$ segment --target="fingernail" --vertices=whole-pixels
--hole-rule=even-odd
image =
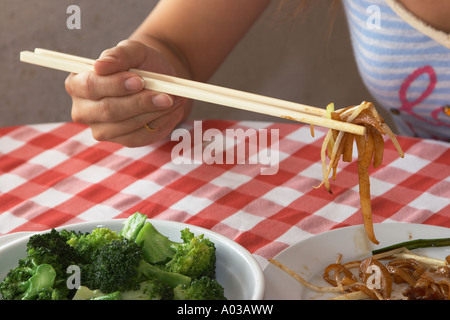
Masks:
[[[169,95],[160,93],[162,94],[156,94],[152,99],[153,104],[158,107],[171,107],[173,104],[173,100]]]
[[[144,86],[144,82],[142,78],[138,77],[132,77],[125,80],[125,84],[126,88],[130,91],[136,91],[141,90]]]

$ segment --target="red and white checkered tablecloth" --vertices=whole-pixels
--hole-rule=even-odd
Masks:
[[[222,121],[209,120],[200,122],[202,130],[219,134],[226,138],[226,129],[242,129],[260,135],[260,130],[275,131],[279,134],[278,141],[270,141],[279,161],[276,174],[261,174],[262,163],[251,164],[249,158],[243,163],[208,164],[205,158],[197,163],[177,164],[171,154],[181,141],[170,139],[154,145],[130,149],[117,144],[95,141],[87,127],[72,123],[60,123],[28,125],[0,129],[0,235],[21,231],[38,231],[73,223],[126,217],[138,210],[151,218],[179,221],[207,228],[229,237],[244,246],[261,261],[274,256],[285,248],[312,235],[340,227],[362,223],[359,201],[356,162],[340,164],[336,180],[332,182],[332,196],[324,188],[314,189],[321,181],[320,147],[326,130],[317,127],[312,138],[309,126],[285,123]],[[387,139],[383,164],[380,168],[371,170],[371,190],[374,222],[408,222],[450,227],[450,143],[403,137],[398,137],[406,155],[404,159],[400,159],[391,142]],[[183,125],[194,137],[195,122],[188,122]],[[208,143],[202,135],[200,139],[202,148],[208,148]],[[252,150],[249,138],[246,143],[249,154]]]

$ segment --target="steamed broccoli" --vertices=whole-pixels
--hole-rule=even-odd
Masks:
[[[123,292],[121,296],[121,300],[173,300],[173,290],[170,286],[163,282],[159,280],[155,279],[152,279],[141,282],[139,285],[139,287],[137,290],[127,291]]]
[[[147,262],[148,261],[141,260],[139,268],[139,273],[147,278],[151,278],[156,279],[166,284],[172,288],[174,288],[180,285],[186,285],[191,283],[192,279],[185,275],[179,273],[167,271],[159,266],[153,265]]]
[[[102,293],[99,289],[93,290],[89,289],[88,287],[82,286],[78,289],[73,299],[74,300],[173,300],[173,290],[167,285],[162,282],[155,279],[152,279],[141,282],[136,290],[125,291],[123,292],[117,291],[110,293]]]
[[[142,297],[146,296],[148,300],[165,299],[169,297],[169,292],[173,297],[173,288],[180,285],[187,285],[191,283],[191,278],[177,273],[167,271],[151,264],[144,260],[141,247],[135,242],[122,237],[120,240],[114,240],[97,249],[96,254],[90,262],[82,266],[81,273],[81,285],[87,288],[94,289],[97,294],[94,299],[111,299],[112,293],[119,292],[122,294],[113,296],[117,299],[129,299],[132,297]]]
[[[124,238],[111,241],[96,249],[95,255],[91,256],[90,261],[81,267],[81,285],[94,289],[98,289],[104,293],[111,293],[117,291],[124,291],[137,289],[141,280],[140,274],[138,268],[142,259],[142,252],[140,247],[133,241]]]
[[[126,219],[122,228],[119,233],[119,235],[130,240],[136,241],[135,240],[137,236],[137,235],[143,226],[146,224],[147,220],[147,216],[138,212],[137,212],[132,215]]]
[[[215,265],[216,259],[214,243],[202,235],[196,236],[188,229],[181,230],[181,242],[174,241],[162,234],[149,222],[145,222],[143,215],[138,212],[128,218],[125,224],[124,229],[130,238],[135,239],[136,243],[142,247],[144,260],[141,264],[141,271],[149,276],[157,277],[172,287],[175,299],[216,299],[220,300],[225,299],[223,287],[215,280]],[[181,278],[181,274],[185,276],[185,279]]]
[[[51,294],[56,277],[56,272],[52,266],[48,264],[43,264],[36,266],[26,266],[20,263],[19,266],[16,270],[10,272],[4,282],[0,285],[0,289],[3,299],[14,300],[30,300],[35,299],[40,295],[47,297]]]
[[[181,242],[171,241],[148,222],[146,216],[138,212],[127,219],[122,230],[118,233],[107,228],[97,227],[90,234],[65,230],[58,231],[54,229],[47,233],[32,236],[27,245],[27,256],[19,261],[18,266],[10,271],[0,285],[1,299],[37,299],[58,300],[69,299],[116,300],[143,299],[147,300],[168,299],[223,299],[223,289],[215,279],[215,247],[213,243],[202,236],[195,236],[189,229],[181,230]],[[77,290],[68,288],[68,266],[78,266],[80,271],[79,278],[81,286]]]
[[[142,249],[135,241],[125,238],[105,228],[97,228],[90,234],[84,235],[69,243],[76,244],[75,248],[81,251],[83,255],[85,264],[81,267],[81,285],[97,289],[104,293],[111,293],[117,291],[122,292],[132,290],[138,290],[141,282],[153,277],[169,284],[175,286],[181,283],[186,283],[190,282],[190,278],[176,273],[166,271],[151,265],[144,260]]]
[[[151,223],[147,223],[141,227],[135,238],[136,243],[142,247],[144,256],[147,261],[154,264],[166,263],[173,258],[176,252],[176,246],[178,243],[172,241],[167,237],[163,235],[159,232],[155,228]]]
[[[114,240],[119,240],[122,238],[115,232],[108,228],[103,227],[99,227],[92,230],[92,232],[82,233],[77,234],[73,233],[68,236],[67,243],[75,249],[79,255],[81,260],[88,262],[94,259],[97,253],[97,250],[107,244]]]
[[[176,252],[173,258],[165,264],[167,270],[183,274],[195,279],[205,276],[215,278],[215,261],[216,263],[215,247],[214,243],[207,239],[202,235],[196,237],[188,228],[181,231],[181,237],[184,242],[175,246]]]
[[[54,229],[49,232],[31,236],[27,244],[27,254],[29,259],[33,260],[33,263],[37,265],[39,264],[46,263],[58,267],[58,272],[65,273],[68,266],[78,262],[79,260],[79,255],[75,249],[67,243],[68,237],[68,233],[61,233]]]
[[[188,285],[181,285],[177,286],[174,290],[174,299],[177,300],[226,300],[223,287],[214,279],[205,276],[198,279],[194,280]]]
[[[81,284],[85,287],[98,290],[104,295],[116,292],[120,292],[125,295],[124,299],[134,296],[150,296],[142,292],[152,291],[153,300],[159,296],[166,298],[168,289],[173,297],[173,289],[178,286],[188,286],[196,274],[206,270],[207,275],[213,275],[215,267],[215,247],[209,240],[204,240],[200,237],[196,237],[187,230],[181,231],[182,237],[189,245],[171,241],[155,229],[153,225],[146,221],[146,215],[135,213],[126,220],[122,229],[118,234],[105,228],[94,229],[91,234],[86,234],[72,238],[68,242],[77,249],[86,260],[81,272]],[[208,265],[204,267],[204,257],[207,253]],[[152,286],[153,290],[149,290],[149,283],[158,284]],[[159,258],[149,258],[149,253],[153,254]],[[156,288],[163,290],[160,294],[156,294]],[[160,245],[159,248],[148,248],[149,245],[156,246]],[[175,269],[181,265],[185,266],[185,269]],[[167,260],[168,264],[155,263]],[[194,266],[202,265],[201,269]],[[201,240],[203,244],[196,244]],[[187,262],[181,263],[183,258]]]
[[[68,266],[77,263],[79,258],[76,251],[71,246],[66,243],[67,239],[66,234],[62,234],[53,229],[50,232],[31,236],[27,244],[27,256],[20,260],[17,267],[10,270],[6,277],[0,285],[0,292],[3,300],[26,300],[37,299],[46,300],[67,299],[73,291],[68,289],[66,282],[66,271]]]
[[[181,230],[181,242],[172,241],[167,237],[163,235],[149,222],[137,224],[131,223],[138,219],[143,215],[138,212],[129,218],[131,222],[126,228],[130,231],[130,225],[137,225],[138,230],[133,230],[132,233],[136,235],[135,239],[136,243],[142,247],[144,257],[149,263],[161,265],[165,270],[185,275],[194,279],[204,276],[215,277],[215,265],[216,259],[214,243],[207,239],[202,235],[196,236],[188,229]]]

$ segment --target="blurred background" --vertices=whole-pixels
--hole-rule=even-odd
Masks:
[[[0,92],[0,126],[10,126],[22,124],[70,121],[71,100],[64,88],[65,73],[19,62],[19,52],[25,50],[33,50],[37,47],[59,51],[96,59],[103,50],[116,44],[130,35],[156,4],[158,0],[44,0],[0,0],[0,37],[1,41],[0,60],[1,79]],[[363,100],[376,102],[363,85],[355,64],[343,9],[339,8],[337,12],[329,12],[331,0],[313,0],[305,13],[294,18],[290,15],[297,1],[290,1],[280,10],[278,0],[270,6],[209,82],[214,84],[324,108],[330,102],[334,102],[337,108],[358,104]],[[240,119],[264,121],[290,121],[196,101],[190,119]],[[68,7],[74,4],[81,8],[81,29],[67,29],[66,22],[70,15],[66,12]],[[389,116],[378,109],[392,127]]]

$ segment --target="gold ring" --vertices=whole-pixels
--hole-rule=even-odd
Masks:
[[[150,128],[148,124],[148,123],[144,125],[144,127],[147,131],[152,132],[156,131],[157,130],[159,129],[157,128]]]

